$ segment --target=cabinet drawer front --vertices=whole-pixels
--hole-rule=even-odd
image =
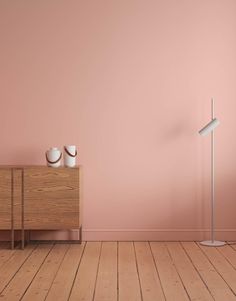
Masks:
[[[64,229],[79,228],[79,170],[75,168],[27,168],[24,172],[24,229]]]
[[[0,172],[0,203],[1,207],[0,214],[0,229],[10,229],[11,227],[11,194],[12,196],[11,188],[12,190],[11,181],[12,179],[11,174],[11,170],[9,169],[1,169]]]

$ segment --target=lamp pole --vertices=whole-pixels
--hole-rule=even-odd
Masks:
[[[215,157],[214,140],[214,129],[211,133],[211,207],[212,205],[211,214],[211,239],[212,243],[213,243],[215,239],[214,235],[215,221],[215,169],[214,162]],[[211,102],[211,113],[212,121],[214,118],[214,100],[212,97]]]

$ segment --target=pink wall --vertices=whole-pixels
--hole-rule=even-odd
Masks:
[[[207,234],[210,223],[209,201],[210,193],[210,137],[203,138],[198,135],[197,130],[210,119],[210,97],[214,97],[216,101],[216,112],[221,124],[216,133],[216,153],[217,217],[218,239],[236,239],[236,135],[236,0],[230,0],[101,0],[71,1],[49,0],[40,1],[22,0],[1,0],[0,5],[0,80],[1,84],[0,95],[1,106],[0,115],[1,146],[0,151],[0,164],[45,164],[44,151],[51,146],[61,146],[74,143],[79,146],[79,161],[83,166],[84,238],[89,240],[100,239],[200,239]]]

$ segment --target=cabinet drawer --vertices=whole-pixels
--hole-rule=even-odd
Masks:
[[[24,171],[24,229],[47,229],[49,230],[78,228],[80,223],[79,218],[79,172],[78,168],[40,168],[26,168]]]

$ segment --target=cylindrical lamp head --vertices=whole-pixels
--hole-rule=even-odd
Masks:
[[[207,125],[202,128],[199,132],[200,135],[205,136],[212,132],[219,124],[220,123],[218,119],[216,118],[214,118],[214,119],[210,121]]]

